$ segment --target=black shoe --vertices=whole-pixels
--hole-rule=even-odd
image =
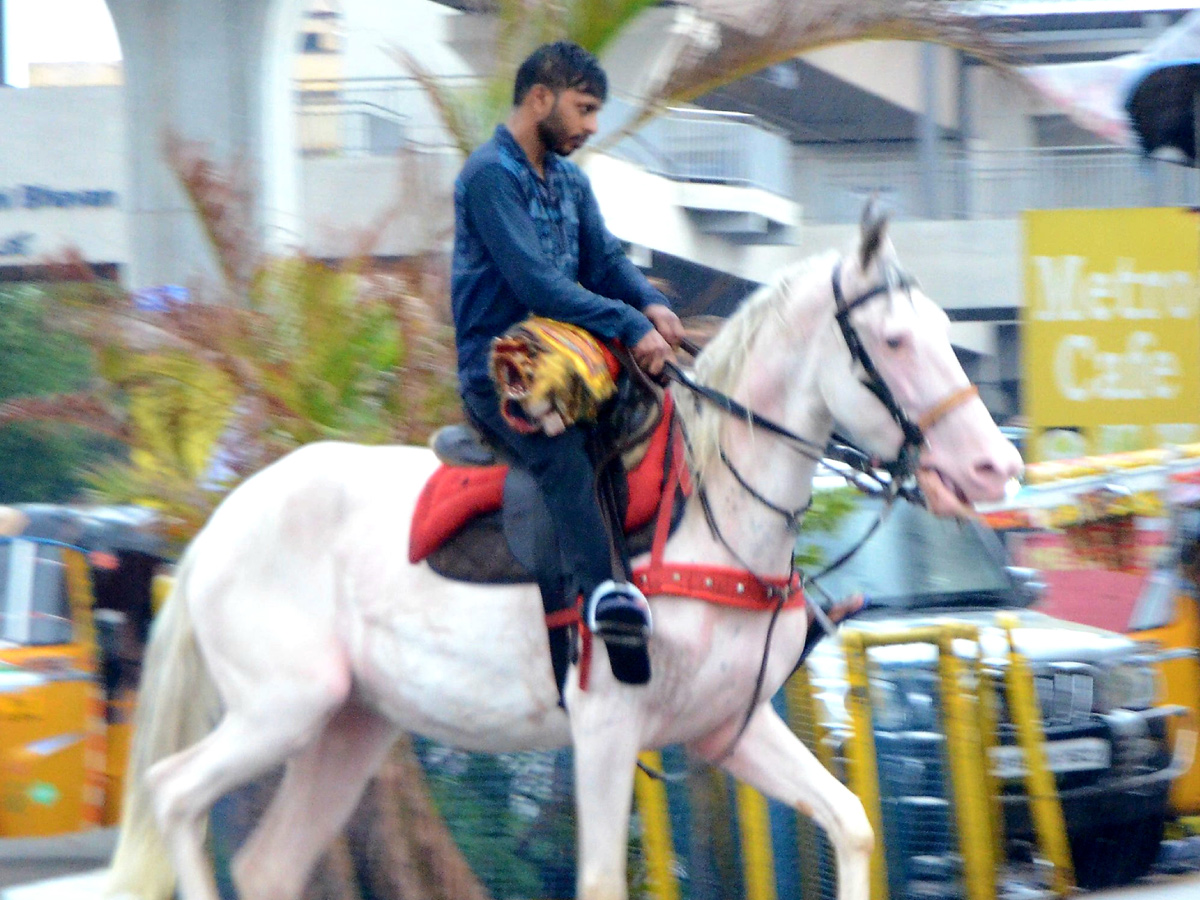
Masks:
[[[652,631],[652,619],[649,605],[643,594],[632,584],[608,580],[599,585],[592,593],[585,608],[585,623],[589,630],[608,644],[615,644],[623,646],[644,647]]]
[[[640,591],[631,584],[614,582],[610,580],[597,587],[588,599],[584,616],[585,625],[595,635],[604,641],[611,671],[618,682],[631,685],[645,685],[651,678],[651,667],[647,643],[653,627],[649,605]]]

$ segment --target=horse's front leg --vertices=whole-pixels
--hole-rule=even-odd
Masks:
[[[838,900],[868,900],[870,888],[870,858],[874,843],[873,831],[860,801],[849,789],[828,772],[803,743],[795,736],[767,702],[757,709],[741,738],[727,758],[713,759],[727,747],[733,729],[723,729],[695,743],[690,749],[702,757],[719,764],[735,777],[773,798],[787,804],[810,817],[825,830],[834,848],[837,862]]]
[[[636,689],[617,685],[608,678],[599,678],[586,695],[573,692],[568,698],[573,742],[577,828],[577,897],[581,900],[623,900],[627,897],[626,866],[627,842],[635,771],[641,738],[640,715],[628,692]]]

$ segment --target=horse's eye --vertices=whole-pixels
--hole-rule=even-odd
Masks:
[[[904,342],[903,338],[899,336],[893,336],[887,338],[885,342],[887,347],[892,350],[898,350],[903,346]]]

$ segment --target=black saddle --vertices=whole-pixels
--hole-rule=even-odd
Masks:
[[[473,426],[464,423],[445,426],[438,430],[430,440],[431,448],[439,460],[447,465],[471,467],[486,467],[503,463],[492,448]]]

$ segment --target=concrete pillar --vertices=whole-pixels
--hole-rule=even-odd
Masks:
[[[971,151],[974,145],[974,130],[971,89],[971,83],[968,73],[970,63],[964,51],[955,51],[955,61],[957,76],[957,116],[959,132],[958,156],[955,174],[957,188],[955,208],[952,217],[959,219],[969,219],[973,217],[972,199],[972,168]]]
[[[168,134],[204,145],[210,158],[221,167],[241,165],[258,199],[252,214],[252,235],[268,252],[299,243],[301,220],[298,161],[292,114],[291,63],[296,26],[303,0],[107,0],[122,46],[125,70],[130,193],[127,199],[131,260],[124,282],[131,288],[215,280],[218,272],[212,251],[167,161],[164,148]]]
[[[6,73],[6,56],[5,52],[6,48],[5,22],[6,18],[5,11],[5,0],[0,0],[0,87],[7,85]]]

